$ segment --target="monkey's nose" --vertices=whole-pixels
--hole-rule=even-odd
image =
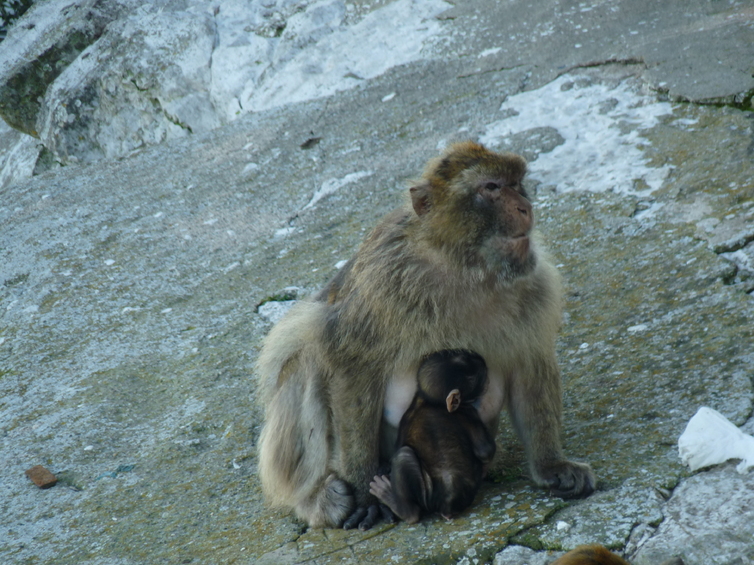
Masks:
[[[518,217],[522,228],[527,232],[530,230],[533,224],[533,217],[532,208],[530,204],[525,201],[520,201],[515,203],[515,208],[519,215]]]

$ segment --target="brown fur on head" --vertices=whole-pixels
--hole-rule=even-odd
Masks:
[[[486,174],[518,182],[526,175],[527,163],[521,156],[510,153],[493,153],[478,143],[466,141],[453,144],[447,147],[442,156],[429,161],[421,177],[410,190],[414,207],[418,207],[417,214],[421,215],[427,212],[435,205],[441,206],[450,195],[454,183],[465,180],[475,172],[483,170]]]
[[[630,565],[628,562],[616,554],[611,552],[601,545],[585,545],[577,548],[567,553],[552,563],[551,565]]]
[[[430,162],[426,168],[423,177],[436,186],[448,185],[460,175],[479,168],[483,168],[495,175],[505,178],[522,179],[526,172],[526,162],[521,156],[511,153],[496,153],[490,151],[480,144],[470,141],[451,144],[444,152],[442,156]]]

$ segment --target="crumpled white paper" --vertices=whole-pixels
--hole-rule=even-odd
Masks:
[[[678,441],[679,455],[683,462],[689,465],[690,469],[694,471],[700,468],[722,463],[730,459],[742,459],[736,468],[739,473],[744,474],[754,465],[754,437],[743,432],[720,413],[710,407],[701,407],[688,423]]]

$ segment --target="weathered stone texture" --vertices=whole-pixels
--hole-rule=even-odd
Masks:
[[[750,3],[669,2],[661,9],[625,1],[589,4],[491,2],[462,2],[426,26],[439,30],[417,58],[317,99],[244,115],[219,127],[202,113],[219,99],[203,85],[214,20],[178,1],[118,19],[84,53],[115,82],[118,55],[130,45],[145,57],[124,83],[98,82],[97,92],[76,84],[75,73],[45,88],[74,93],[87,120],[62,120],[49,131],[47,155],[120,144],[103,158],[8,180],[0,193],[0,562],[81,564],[224,563],[546,563],[580,542],[601,543],[643,564],[682,554],[688,565],[739,564],[750,553],[749,476],[738,476],[727,466],[693,475],[679,461],[676,440],[700,405],[713,407],[739,426],[752,417],[754,319],[748,260],[754,195],[752,111],[744,107],[677,102],[681,98],[711,97],[723,102],[754,83],[740,58],[725,66],[713,62],[716,53],[753,53]],[[530,485],[522,450],[507,424],[499,435],[501,462],[470,511],[451,523],[433,517],[414,526],[385,524],[369,532],[306,529],[290,515],[264,507],[256,473],[256,443],[263,417],[253,367],[261,340],[277,315],[275,305],[313,292],[328,280],[382,215],[401,203],[410,180],[448,141],[487,137],[493,147],[525,153],[531,160],[529,183],[537,224],[564,279],[567,305],[557,351],[564,379],[564,450],[571,457],[590,461],[599,479],[598,492],[588,500],[564,502]],[[304,27],[304,16],[324,3],[271,2],[269,17],[257,3],[249,24],[258,37],[323,38],[329,21],[350,27],[386,7],[409,5],[408,0],[333,6]],[[60,479],[55,489],[34,489],[23,472],[39,461]],[[175,69],[196,45],[202,64]],[[672,62],[682,45],[688,46],[687,70]],[[162,143],[161,128],[180,128],[180,136]],[[505,133],[506,126],[525,114],[532,122]],[[166,52],[147,56],[151,40]],[[723,548],[713,562],[705,546]],[[146,20],[155,24],[154,34],[143,33]],[[563,114],[579,110],[577,124]],[[163,68],[176,82],[157,77]],[[122,133],[144,126],[135,138]]]

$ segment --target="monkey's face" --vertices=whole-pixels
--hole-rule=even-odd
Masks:
[[[452,145],[443,157],[429,164],[421,183],[411,188],[412,205],[420,220],[425,238],[434,245],[444,249],[469,266],[481,267],[502,282],[530,273],[536,264],[534,249],[530,237],[534,224],[532,207],[521,183],[526,171],[526,162],[522,157],[509,153],[497,154],[472,141]]]
[[[488,264],[511,274],[522,274],[534,267],[534,257],[530,236],[534,221],[531,204],[527,198],[520,183],[503,184],[498,180],[483,180],[479,185],[475,197],[475,204],[488,219],[487,223],[489,227],[484,235],[481,246],[481,251]]]
[[[502,171],[469,171],[464,198],[471,200],[471,208],[476,212],[478,229],[479,253],[489,270],[496,272],[498,276],[506,280],[521,276],[531,271],[536,263],[534,251],[530,237],[534,224],[532,206],[522,185],[520,176],[511,176],[509,168],[505,167]]]

